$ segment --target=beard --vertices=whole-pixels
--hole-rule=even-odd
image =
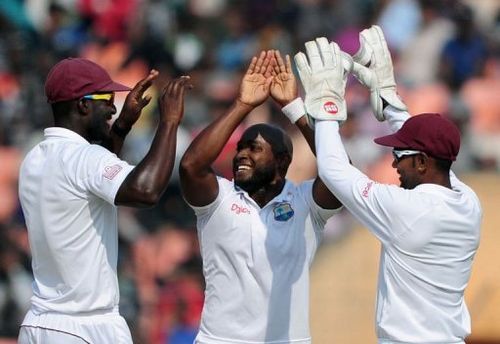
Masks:
[[[107,121],[97,120],[92,122],[89,131],[89,141],[94,144],[98,144],[107,148],[111,140],[111,137]]]
[[[253,174],[249,177],[244,179],[242,178],[235,179],[235,184],[242,189],[249,193],[252,193],[267,186],[272,183],[275,178],[275,168],[274,164],[266,166],[254,170]]]
[[[407,190],[411,190],[415,188],[415,187],[420,184],[418,183],[413,179],[412,179],[405,176],[403,177],[401,177],[400,186],[402,188]]]

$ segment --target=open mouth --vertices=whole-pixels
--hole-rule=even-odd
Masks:
[[[246,165],[243,164],[235,166],[234,172],[235,176],[238,175],[242,175],[247,173],[252,170],[252,167],[250,165]]]
[[[244,171],[249,170],[252,168],[248,165],[239,165],[238,167],[237,165],[236,171]]]

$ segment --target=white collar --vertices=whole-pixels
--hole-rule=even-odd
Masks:
[[[77,133],[71,130],[65,128],[59,127],[51,127],[44,129],[44,136],[46,139],[63,138],[83,143],[90,144],[87,140]]]
[[[292,196],[293,195],[292,188],[295,186],[292,182],[287,179],[285,179],[285,183],[283,187],[282,191],[266,204],[263,208],[278,203],[291,202]],[[234,178],[233,180],[233,185],[236,192],[242,195],[249,200],[257,205],[257,203],[249,196],[247,192],[239,187],[234,183]]]

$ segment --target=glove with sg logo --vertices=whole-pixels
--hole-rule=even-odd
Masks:
[[[330,42],[324,37],[305,43],[307,57],[304,53],[300,52],[295,55],[295,61],[300,79],[305,91],[305,105],[310,126],[313,127],[315,120],[333,120],[341,122],[345,121],[347,117],[346,103],[344,97],[347,77],[352,68],[352,58],[347,54],[341,51],[336,42]]]

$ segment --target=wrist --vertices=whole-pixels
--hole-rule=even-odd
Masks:
[[[164,126],[176,126],[176,127],[180,125],[181,119],[160,119],[159,124],[159,125]]]
[[[241,109],[249,112],[253,110],[255,107],[255,106],[244,102],[239,98],[237,98],[234,103],[235,107],[241,108]]]
[[[284,106],[281,109],[283,113],[291,122],[291,123],[295,123],[299,119],[306,114],[305,106],[303,101],[301,97],[297,97],[297,98],[290,102]]]
[[[118,119],[114,121],[111,127],[111,131],[119,137],[121,138],[125,138],[130,131],[132,127],[123,123]]]

